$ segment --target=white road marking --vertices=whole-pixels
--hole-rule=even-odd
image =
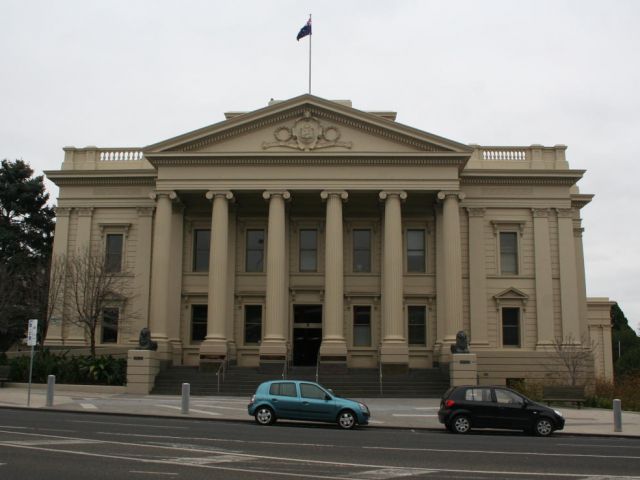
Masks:
[[[437,415],[435,414],[392,414],[392,416],[397,417],[437,417]]]
[[[640,456],[618,455],[577,454],[567,453],[548,453],[525,451],[518,452],[510,451],[475,450],[445,449],[411,448],[387,447],[371,447],[363,446],[362,449],[385,450],[414,451],[449,453],[462,453],[467,454],[471,453],[482,454],[509,455],[539,456],[562,457],[575,457],[623,459],[640,459]]]
[[[224,463],[229,463],[236,462],[247,461],[247,459],[233,454],[228,454],[226,455],[220,455],[200,457],[182,457],[168,458],[164,459],[165,461],[174,462],[181,464],[190,465],[206,465]]]
[[[371,424],[382,424],[386,423],[384,421],[372,420],[370,419],[368,423]]]
[[[439,410],[439,407],[414,407],[415,410]]]
[[[69,433],[73,432],[77,432],[75,430],[67,429],[61,429],[45,428],[39,427],[35,430],[42,431],[63,432]]]
[[[144,471],[132,470],[128,473],[141,474],[160,475],[173,476],[177,476],[180,474],[176,473],[166,472],[148,471]]]
[[[193,409],[189,409],[189,412],[204,414],[214,416],[220,416],[221,414],[222,413],[215,412],[211,412],[203,410]],[[181,410],[182,408],[183,407],[168,405],[163,405],[159,404],[161,405],[156,405],[154,406],[168,408],[177,410]]]
[[[95,405],[88,403],[80,403],[80,406],[85,409],[90,409],[97,410],[97,408]]]
[[[404,477],[408,476],[423,475],[437,472],[437,470],[433,470],[413,468],[386,468],[384,469],[378,469],[361,472],[354,474],[359,478],[369,480],[384,480],[392,478]]]
[[[635,445],[623,444],[610,445],[598,444],[591,444],[569,443],[558,443],[557,446],[573,446],[583,448],[581,447],[604,448],[613,448],[617,449],[622,448],[632,448],[636,449],[640,448],[640,445],[636,444]]]
[[[72,420],[72,422],[79,423],[99,424],[112,425],[128,426],[141,427],[155,428],[178,429],[188,429],[188,427],[166,426],[158,425],[140,424],[126,423],[110,422],[90,421]]]
[[[96,440],[74,439],[62,439],[59,438],[55,439],[42,439],[20,440],[14,440],[7,442],[12,444],[28,446],[49,445],[64,445],[87,444],[91,443],[94,444],[103,442]]]
[[[31,429],[28,427],[18,426],[0,425],[0,428],[20,429],[24,430],[29,429]]]

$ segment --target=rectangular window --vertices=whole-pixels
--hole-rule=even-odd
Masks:
[[[245,305],[244,309],[245,317],[244,322],[245,326],[244,341],[245,344],[257,344],[261,341],[262,329],[262,305]]]
[[[297,397],[296,384],[289,382],[281,382],[277,383],[274,383],[270,386],[269,395],[278,396]]]
[[[302,272],[317,272],[317,230],[305,229],[299,231],[299,270]]]
[[[207,332],[208,305],[192,305],[191,332],[191,341],[201,341],[205,339]]]
[[[119,308],[105,308],[102,313],[101,336],[101,343],[117,343],[118,333]]]
[[[520,346],[520,334],[519,330],[520,318],[520,308],[502,308],[502,320],[503,342],[503,346]]]
[[[506,275],[518,275],[518,245],[517,232],[500,232],[500,260],[501,274]]]
[[[264,241],[265,239],[264,230],[260,229],[261,230],[247,230],[246,235],[246,251],[245,272],[263,272],[264,256]]]
[[[106,249],[105,256],[106,272],[113,273],[121,272],[122,268],[123,240],[123,234],[106,234]]]
[[[415,273],[424,273],[426,269],[425,240],[425,230],[411,229],[407,231],[407,271]]]
[[[419,345],[423,346],[426,345],[426,306],[408,306],[408,341],[410,345]]]
[[[353,272],[371,272],[371,230],[366,229],[357,229],[353,231]]]
[[[193,272],[207,272],[209,269],[210,243],[210,237],[211,231],[208,229],[200,229],[194,230],[193,261]]]
[[[353,346],[371,346],[371,306],[353,306]]]

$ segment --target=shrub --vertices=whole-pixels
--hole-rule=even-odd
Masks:
[[[512,388],[517,391],[534,401],[542,401],[543,396],[542,393],[542,384],[533,381],[519,380],[509,384],[510,388]]]
[[[594,394],[586,399],[585,405],[600,408],[612,408],[613,399],[620,399],[621,401],[623,410],[632,411],[640,411],[640,374],[637,373],[620,376],[615,383],[600,380],[596,382]]]
[[[32,383],[46,383],[48,375],[56,375],[56,383],[75,384],[122,385],[126,384],[126,359],[122,358],[117,359],[110,355],[104,355],[96,357],[86,356],[70,356],[68,351],[58,354],[53,353],[46,349],[37,352],[34,357]],[[23,382],[28,382],[30,358],[29,356],[21,356],[11,360],[10,377],[12,381]]]

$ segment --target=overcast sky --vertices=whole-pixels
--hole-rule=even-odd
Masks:
[[[328,99],[351,99],[358,110],[397,110],[399,122],[463,143],[494,145],[566,144],[570,168],[588,170],[579,185],[582,192],[597,194],[592,203],[582,210],[588,296],[607,296],[619,303],[633,327],[640,328],[638,220],[640,163],[640,1],[537,0],[533,1],[345,1],[260,1],[178,1],[0,0],[0,158],[27,160],[37,172],[61,167],[64,146],[143,146],[223,120],[223,111],[264,108],[270,98],[284,99],[307,93],[308,39],[295,42],[296,33],[313,13],[313,62],[312,93]],[[58,191],[48,182],[53,199]]]

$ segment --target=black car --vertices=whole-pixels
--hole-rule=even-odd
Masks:
[[[490,428],[520,430],[540,436],[548,436],[554,431],[563,429],[565,422],[561,412],[534,402],[516,391],[500,386],[459,386],[451,388],[443,395],[438,413],[439,422],[445,425],[447,429],[455,433],[466,433],[473,428]]]

